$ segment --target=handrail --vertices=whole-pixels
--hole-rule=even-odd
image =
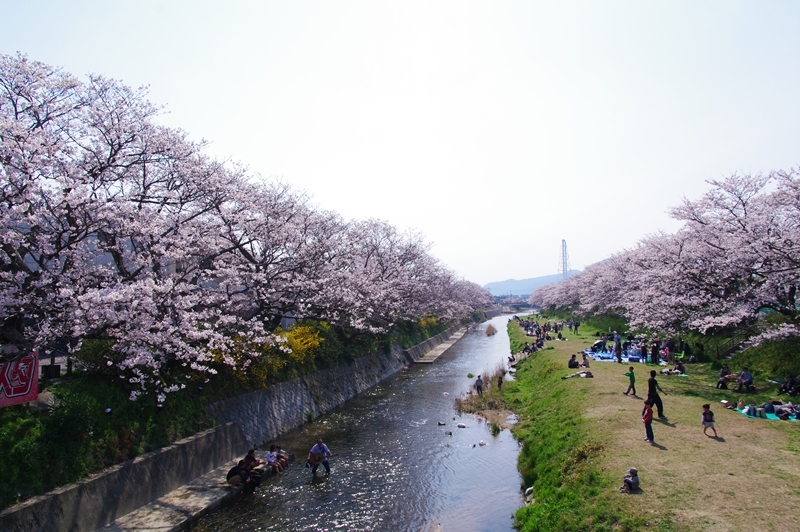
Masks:
[[[724,342],[720,345],[716,345],[716,357],[718,360],[726,357],[739,348],[746,338],[743,336],[735,335],[728,340],[728,342]],[[723,347],[722,352],[720,352],[720,347]],[[730,344],[726,347],[724,347],[726,344]]]

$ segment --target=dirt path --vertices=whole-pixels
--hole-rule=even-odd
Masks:
[[[668,393],[678,377],[658,376],[658,382],[668,395],[662,395],[667,420],[653,422],[656,445],[645,444],[641,412],[647,389],[647,378],[653,366],[635,364],[638,397],[625,396],[628,364],[592,363],[593,379],[570,379],[575,385],[586,389],[586,416],[590,423],[590,432],[605,445],[604,468],[621,478],[629,467],[638,467],[643,493],[624,497],[641,512],[642,505],[648,505],[657,512],[668,511],[676,525],[689,530],[718,531],[800,531],[796,513],[800,496],[799,422],[749,419],[735,411],[727,410],[718,403],[710,405],[716,416],[718,440],[705,436],[700,421],[702,398]],[[567,353],[576,352],[572,349],[553,355],[566,363]],[[739,396],[731,392],[731,400]]]

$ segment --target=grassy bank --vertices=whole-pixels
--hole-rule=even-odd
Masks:
[[[657,377],[667,394],[662,396],[668,420],[654,423],[656,446],[643,442],[644,432],[640,417],[649,371],[655,367],[635,363],[638,397],[622,396],[627,386],[627,365],[595,362],[591,366],[595,379],[560,378],[575,372],[567,368],[567,359],[593,341],[594,327],[580,327],[585,334],[564,333],[569,340],[548,342],[551,349],[537,352],[518,364],[515,382],[506,382],[496,404],[513,410],[521,417],[513,432],[522,445],[519,462],[525,488],[532,486],[535,503],[518,510],[515,523],[522,531],[632,531],[637,530],[676,531],[784,530],[788,521],[780,507],[793,507],[800,499],[799,422],[752,419],[721,407],[721,399],[736,401],[740,396],[732,390],[716,390],[716,371],[709,363],[688,366],[689,377]],[[642,491],[628,496],[617,491],[621,478],[629,467],[638,467],[642,481]],[[719,439],[703,436],[700,416],[702,403],[710,403],[716,417]],[[747,396],[749,402],[762,402],[775,398],[774,389],[766,386],[755,396]],[[512,323],[509,328],[512,344],[526,341],[522,330]]]
[[[519,363],[515,381],[504,386],[503,401],[519,415],[520,421],[513,432],[522,445],[519,464],[525,488],[532,486],[535,503],[519,510],[516,517],[518,527],[523,531],[640,530],[651,524],[645,516],[631,515],[615,494],[619,479],[604,470],[601,457],[607,452],[606,443],[592,431],[584,416],[592,401],[587,379],[560,379],[566,373],[566,360],[581,344],[573,341],[550,342],[552,348],[535,353]],[[508,329],[513,344],[526,342],[523,329],[510,321]],[[664,525],[655,530],[670,530],[668,522]]]

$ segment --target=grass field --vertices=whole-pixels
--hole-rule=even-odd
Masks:
[[[794,511],[800,501],[800,422],[751,419],[722,407],[719,400],[737,401],[738,393],[714,388],[718,373],[705,364],[686,365],[689,377],[659,376],[667,421],[654,421],[655,445],[645,444],[641,412],[651,366],[635,364],[638,397],[625,396],[628,365],[599,361],[590,366],[595,378],[560,378],[575,372],[567,368],[567,360],[595,340],[587,326],[581,335],[566,334],[567,341],[550,341],[548,349],[535,353],[519,364],[515,381],[505,383],[501,394],[492,386],[483,398],[471,397],[461,403],[463,410],[480,412],[492,420],[491,409],[516,411],[521,420],[512,430],[523,446],[518,465],[526,488],[532,485],[535,503],[518,511],[517,526],[524,531],[620,530],[701,531],[800,530]],[[642,491],[628,495],[617,492],[623,476],[629,467],[638,467]],[[716,417],[717,439],[705,436],[700,420],[702,403],[710,403]],[[776,398],[773,389],[763,387],[760,393],[747,399],[756,403]],[[525,340],[521,328],[511,326],[512,344]]]

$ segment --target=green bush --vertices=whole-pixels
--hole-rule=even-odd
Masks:
[[[39,412],[28,412],[25,406],[13,406],[0,409],[0,448],[3,456],[0,462],[0,509],[42,491],[42,469],[48,467],[42,450],[41,438],[44,428]]]
[[[154,397],[145,395],[134,401],[129,400],[129,391],[119,377],[113,381],[101,376],[83,374],[49,388],[54,394],[54,407],[48,411],[33,411],[17,406],[0,409],[0,445],[4,458],[0,463],[0,507],[5,507],[36,494],[45,492],[57,486],[80,480],[90,473],[159,448],[213,426],[213,421],[205,417],[201,397],[186,390],[171,394],[162,407],[158,407]]]

